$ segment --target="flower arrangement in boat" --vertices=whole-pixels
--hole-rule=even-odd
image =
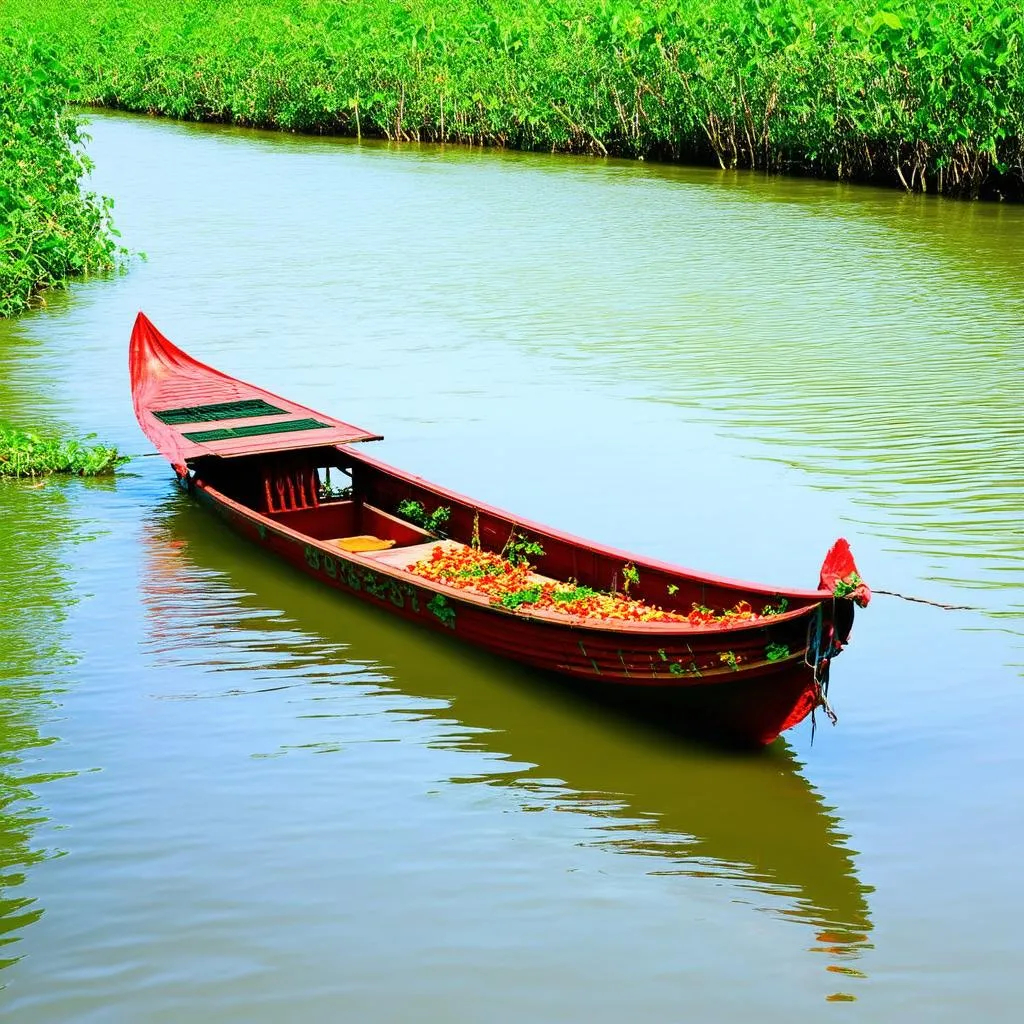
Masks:
[[[576,618],[640,622],[673,622],[692,626],[727,625],[761,619],[746,601],[739,602],[736,607],[720,612],[696,604],[690,613],[669,611],[625,594],[597,591],[572,581],[560,582],[536,576],[526,561],[513,562],[502,555],[462,546],[452,547],[437,544],[429,556],[409,567],[410,572],[429,580],[488,597],[492,604],[512,610],[527,606],[535,610],[556,611]]]
[[[691,611],[685,617],[691,626],[706,626],[726,623],[731,624],[739,622],[751,622],[756,621],[764,617],[765,613],[758,614],[754,612],[749,602],[742,600],[733,608],[721,613],[702,605],[694,604]]]

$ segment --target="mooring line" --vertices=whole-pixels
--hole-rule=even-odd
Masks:
[[[892,596],[904,600],[912,602],[925,604],[940,608],[944,610],[960,610],[980,611],[984,610],[975,606],[952,605],[939,602],[928,599],[902,594],[902,593],[872,588],[872,593],[881,595]]]

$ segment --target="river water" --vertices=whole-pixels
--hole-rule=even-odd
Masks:
[[[139,457],[117,481],[0,485],[0,1009],[17,1021],[804,1021],[1013,1020],[1022,952],[1024,657],[1024,208],[949,203],[862,188],[631,163],[301,138],[103,115],[91,121],[94,188],[114,196],[125,244],[148,253],[125,274],[81,283],[39,312],[0,325],[0,413],[12,422],[99,434],[133,454],[149,450],[132,417],[125,358],[136,310],[201,360],[386,435],[381,455],[459,490],[596,539],[721,574],[809,586],[833,537],[849,537],[863,574],[874,586],[970,608],[952,611],[880,596],[858,617],[853,643],[832,669],[838,728],[806,723],[758,757],[740,757],[688,744],[572,700],[520,670],[379,616],[264,559],[174,492],[163,460]]]

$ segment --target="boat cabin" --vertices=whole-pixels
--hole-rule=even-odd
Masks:
[[[373,503],[384,496],[372,488],[373,478],[355,458],[332,446],[290,452],[229,458],[205,458],[197,461],[194,467],[197,477],[229,498],[296,532],[346,551],[365,553],[436,542],[436,535]]]

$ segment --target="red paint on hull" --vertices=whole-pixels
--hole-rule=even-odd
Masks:
[[[294,451],[283,464],[279,450],[271,449],[278,472],[291,466],[304,480],[318,467],[332,466],[351,474],[356,500],[315,503],[283,512],[261,502],[262,451],[228,459],[206,453],[181,461],[181,448],[162,431],[147,432],[176,468],[180,482],[235,530],[322,583],[404,619],[529,666],[574,680],[577,687],[662,710],[703,735],[746,744],[765,744],[806,717],[821,699],[820,675],[804,664],[811,636],[811,662],[829,661],[847,641],[854,614],[851,601],[834,599],[829,591],[781,589],[717,577],[605,547],[520,519],[396,469],[344,445],[316,445]],[[397,550],[431,536],[394,518],[386,512],[407,498],[450,508],[449,535],[465,544],[475,530],[486,549],[498,550],[512,529],[523,530],[544,545],[544,574],[607,590],[626,561],[636,565],[641,580],[633,595],[685,613],[693,602],[727,609],[742,599],[756,606],[786,601],[786,611],[748,623],[696,627],[681,623],[582,620],[560,613],[531,610],[527,605],[514,612],[490,604],[483,596],[428,581],[377,557],[379,553],[342,551],[330,538],[368,532],[357,525],[371,518],[377,535],[395,537]],[[141,425],[153,428],[145,401],[153,392],[146,368],[161,362],[146,356],[146,338],[132,339],[132,386]],[[203,396],[218,399],[212,383]]]

